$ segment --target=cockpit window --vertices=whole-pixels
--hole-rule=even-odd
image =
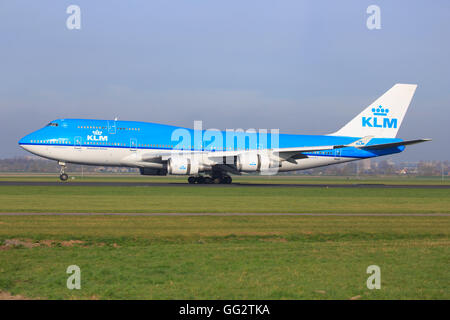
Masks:
[[[53,122],[50,123],[46,126],[51,126],[58,127],[58,124],[56,123],[51,123]]]

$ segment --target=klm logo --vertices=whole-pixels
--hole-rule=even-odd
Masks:
[[[103,141],[107,142],[108,140],[108,136],[102,136],[102,131],[96,130],[91,132],[94,134],[92,135],[88,135],[87,137],[87,141],[97,141],[95,142]]]
[[[362,117],[362,125],[363,127],[386,128],[392,128],[396,129],[398,124],[398,119],[396,118],[388,118],[389,109],[383,108],[380,104],[380,106],[376,108],[372,108],[373,117]]]

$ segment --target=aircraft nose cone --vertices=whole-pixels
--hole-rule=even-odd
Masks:
[[[22,138],[18,141],[19,146],[20,146],[22,147],[27,141],[26,137],[28,136],[26,136]]]
[[[31,135],[33,134],[29,134],[25,136],[18,141],[19,146],[26,150],[28,150],[28,147],[31,142]]]

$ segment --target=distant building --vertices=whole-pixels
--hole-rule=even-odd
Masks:
[[[372,163],[371,165],[371,159],[365,159],[360,162],[360,167],[362,171],[367,171],[371,170],[372,166],[371,167]]]

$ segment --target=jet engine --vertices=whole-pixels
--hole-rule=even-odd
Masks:
[[[239,171],[248,172],[259,172],[267,170],[270,168],[274,168],[279,166],[278,162],[273,160],[269,156],[264,154],[250,153],[247,153],[239,155],[235,158],[235,163],[236,167]]]
[[[193,159],[192,159],[180,157],[178,158],[169,158],[167,166],[168,173],[174,175],[193,175],[198,174],[199,170],[199,163]]]

